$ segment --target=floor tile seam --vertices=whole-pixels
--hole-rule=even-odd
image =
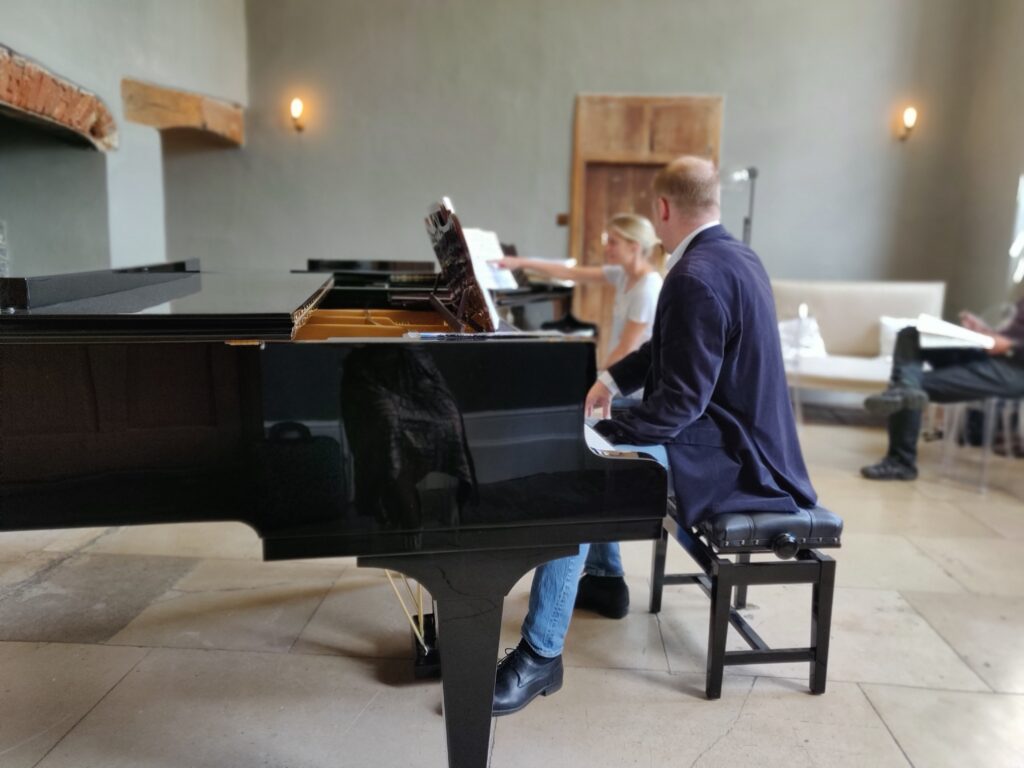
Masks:
[[[899,683],[862,681],[854,684],[861,686],[873,686],[936,693],[949,693],[974,696],[1024,700],[1024,692],[1013,692],[992,690],[988,691],[936,688],[917,686]]]
[[[355,716],[346,728],[341,732],[340,737],[343,740],[353,729],[357,723],[377,699],[381,694],[381,689],[379,688],[373,692],[369,699]]]
[[[877,685],[923,691],[947,693],[972,694],[988,696],[995,695],[1024,697],[1024,693],[1001,692],[992,690],[987,685],[985,690],[917,685],[902,683],[884,682],[865,680],[858,680],[835,678],[830,675],[828,679],[828,683],[840,683],[846,685]],[[807,679],[806,675],[797,676],[787,675],[768,675],[763,671],[747,673],[737,668],[727,669],[726,676],[741,677],[749,677],[780,680],[803,681]],[[676,675],[682,673],[670,673]]]
[[[658,676],[668,678],[682,678],[691,677],[696,681],[700,682],[702,692],[704,682],[706,679],[706,673],[703,669],[699,670],[673,672],[665,670],[655,669],[614,667],[586,667],[565,665],[566,669],[594,672],[622,672],[635,673],[638,675],[645,675]],[[741,676],[745,678],[757,676]]]
[[[989,691],[994,693],[995,689],[985,680],[964,655],[960,653],[952,643],[931,621],[926,615],[924,615],[904,593],[906,591],[900,591],[900,596],[906,603],[925,623],[972,673]]]
[[[909,536],[905,536],[906,539],[913,549],[917,551],[934,564],[948,577],[958,584],[969,594],[978,594],[959,579],[952,573],[938,560]]]
[[[32,550],[20,554],[16,556],[12,555],[12,559],[7,559],[4,557],[0,557],[0,565],[17,565],[23,563],[31,557],[46,554],[54,554],[52,553],[46,553],[42,550]]]
[[[380,661],[408,663],[411,667],[415,662],[415,658],[411,656],[382,656],[366,655],[348,652],[314,652],[298,650],[299,651],[291,650],[283,653],[290,656],[320,658],[331,658],[354,659],[368,661]]]
[[[951,538],[947,535],[942,535],[926,532],[922,532],[910,530],[899,532],[894,531],[889,529],[874,531],[859,531],[855,532],[847,531],[846,533],[854,537],[863,536],[896,537],[906,537],[913,536],[924,539],[936,539]],[[993,535],[967,534],[962,534],[958,538],[976,541],[1003,540],[1008,538],[997,533]],[[849,523],[849,516],[844,519]],[[981,522],[975,521],[972,517],[973,522]]]
[[[936,590],[921,589],[903,590],[893,586],[862,586],[847,584],[841,584],[837,582],[835,586],[835,590],[847,590],[873,592],[883,592],[898,593],[902,591],[911,591],[954,596],[975,594],[956,581],[957,585],[962,587],[961,591]],[[842,564],[837,559],[837,563]]]
[[[356,659],[371,661],[406,662],[412,663],[414,659],[410,656],[381,656],[339,652],[319,653],[290,650],[286,651],[276,651],[219,647],[213,648],[207,647],[160,645],[142,645],[135,643],[106,641],[90,642],[47,639],[43,640],[0,640],[0,646],[7,644],[16,644],[38,646],[54,645],[67,646],[99,647],[112,649],[131,648],[154,650],[212,651],[230,653],[254,653],[274,656],[287,655],[307,657]],[[641,671],[658,671],[656,670],[637,670]]]
[[[191,560],[203,563],[207,562],[218,563],[238,563],[271,564],[294,568],[314,568],[327,569],[329,566],[317,565],[306,562],[283,560],[265,560],[261,557],[241,557],[213,556],[201,554],[190,554],[159,552],[95,551],[79,553],[85,555],[99,557],[114,557],[155,558],[171,558]],[[344,570],[350,567],[345,565],[339,567]],[[56,551],[51,554],[61,554],[62,552]]]
[[[671,674],[670,670],[667,666],[664,668],[658,668],[634,666],[609,666],[581,663],[574,663],[566,660],[563,655],[563,668],[568,669],[593,670],[620,671],[643,673],[648,672],[664,674]]]
[[[915,768],[915,764],[898,738],[868,693],[858,682],[857,687],[861,694],[875,713],[876,716],[883,725],[893,741],[903,756],[908,765]]]
[[[294,658],[305,660],[320,659],[325,660],[344,660],[373,663],[378,662],[390,665],[407,664],[411,670],[414,660],[410,657],[388,657],[358,656],[339,654],[308,653],[281,651],[271,651],[254,649],[220,648],[202,648],[175,646],[143,646],[123,644],[102,646],[115,649],[124,648],[133,648],[144,649],[151,653],[158,651],[196,653],[221,653],[254,655],[263,657]],[[428,683],[437,682],[432,680],[414,680],[409,684]]]
[[[983,689],[959,687],[937,686],[918,686],[902,683],[897,683],[881,682],[869,680],[861,680],[838,678],[829,678],[829,682],[840,683],[854,685],[890,685],[920,690],[935,692],[975,694],[989,695],[996,693],[991,688],[983,683]],[[786,677],[783,679],[789,679],[804,680],[802,676],[799,678],[790,678]],[[759,674],[763,677],[775,677],[762,673]]]
[[[85,712],[46,752],[40,759],[33,764],[33,768],[36,768],[43,763],[46,759],[67,737],[73,731],[105,700],[140,664],[152,654],[153,649],[147,649],[145,653]]]
[[[668,644],[665,637],[664,628],[661,617],[660,609],[658,612],[654,614],[656,623],[658,628],[659,639],[661,643],[662,651],[665,660],[666,668],[671,675],[672,670],[672,666],[670,657],[668,651]]]
[[[100,644],[104,647],[117,648],[146,648],[152,650],[183,651],[203,651],[227,653],[239,653],[256,654],[272,656],[287,656],[307,658],[338,659],[349,659],[365,661],[376,661],[414,664],[415,659],[410,656],[378,656],[336,652],[319,653],[315,652],[305,652],[301,650],[271,650],[247,648],[213,647],[202,647],[178,645],[141,645],[129,643],[117,643],[108,642]]]
[[[64,640],[48,638],[49,639],[27,640],[0,640],[0,645],[8,643],[16,643],[43,646],[51,645],[60,646],[106,647],[110,644],[106,641],[92,641],[70,640]],[[141,648],[151,648],[151,646],[130,646]],[[123,647],[119,645],[117,647]]]
[[[64,716],[40,730],[36,731],[29,736],[21,739],[17,742],[0,750],[0,759],[9,754],[15,753],[20,749],[30,744],[37,739],[41,738],[52,731],[56,731],[72,718],[68,716]],[[66,735],[66,731],[60,734],[58,741]],[[67,725],[68,729],[73,728],[75,724]]]
[[[271,656],[295,656],[308,657],[394,660],[398,661],[407,659],[412,663],[411,657],[383,657],[361,656],[338,653],[311,653],[299,651],[293,653],[291,644],[287,649],[282,646],[280,650],[271,650],[264,648],[216,646],[164,645],[160,644],[147,645],[136,642],[122,642],[104,641],[95,645],[112,648],[143,648],[173,651],[204,651],[230,653],[248,653],[265,654]],[[70,645],[76,643],[70,642],[63,643]]]
[[[320,609],[321,608],[341,577],[340,573],[339,575],[324,591],[317,604],[307,617],[303,625],[295,636],[287,649],[286,653],[290,654]]]
[[[174,593],[174,597],[169,599],[177,599],[181,597],[204,595],[219,595],[228,594],[235,595],[240,593],[265,591],[279,591],[283,589],[295,589],[302,586],[311,587],[317,586],[312,579],[296,581],[285,581],[263,584],[256,584],[247,586],[227,587],[183,587],[176,585],[168,589],[165,594]],[[332,589],[335,582],[327,579],[320,579],[320,583],[327,582],[327,592]],[[192,573],[186,573],[182,578],[188,577]]]
[[[715,747],[731,734],[740,720],[743,712],[757,684],[757,678],[754,678],[751,682],[741,703],[734,716],[725,729],[715,740],[697,755],[690,764],[690,768],[694,768],[706,754],[710,753]]]
[[[115,529],[108,527],[91,539],[74,548],[54,553],[54,557],[24,579],[8,586],[0,586],[0,600],[15,597],[33,586],[40,584],[62,565],[81,554],[87,554],[81,551],[96,542]]]
[[[966,508],[962,506],[960,502],[951,502],[958,511],[989,530],[992,531],[993,535],[986,538],[1012,539],[999,532],[985,521],[977,517]]]

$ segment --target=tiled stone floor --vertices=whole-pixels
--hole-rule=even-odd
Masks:
[[[634,608],[625,620],[612,622],[581,613],[574,620],[566,652],[566,685],[558,695],[540,699],[518,715],[496,721],[492,764],[497,768],[525,766],[786,766],[1024,766],[1024,504],[997,486],[1017,488],[1024,461],[997,460],[992,489],[983,497],[972,488],[972,454],[964,450],[959,481],[938,478],[934,446],[924,446],[924,475],[913,484],[870,484],[855,471],[881,451],[883,433],[862,427],[804,426],[804,447],[821,500],[846,518],[845,548],[840,551],[828,693],[816,698],[806,692],[806,664],[728,669],[722,700],[707,702],[702,695],[707,602],[694,588],[669,588],[660,617],[646,614],[650,544],[624,546]],[[446,766],[439,686],[411,679],[409,634],[385,579],[346,560],[262,563],[257,536],[239,524],[0,534],[0,768],[351,766],[362,768]],[[768,640],[780,645],[804,644],[808,633],[809,589],[796,587],[751,589],[748,618]],[[503,645],[514,645],[530,585],[524,578],[506,602]],[[690,570],[684,553],[671,550],[670,570]]]

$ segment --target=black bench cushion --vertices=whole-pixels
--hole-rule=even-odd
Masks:
[[[839,547],[844,522],[841,518],[823,507],[818,506],[812,509],[789,513],[764,512],[756,513],[729,513],[717,515],[700,523],[697,532],[705,537],[715,548],[724,551],[737,551],[761,549],[771,549],[774,540],[781,534],[792,534],[802,548]]]

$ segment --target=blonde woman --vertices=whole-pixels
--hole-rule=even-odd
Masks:
[[[657,300],[662,284],[662,278],[659,269],[663,252],[653,226],[647,218],[634,214],[622,213],[610,218],[603,239],[605,264],[601,266],[569,267],[542,259],[515,257],[507,257],[497,261],[498,266],[510,269],[520,268],[555,278],[587,283],[611,283],[615,288],[615,299],[610,340],[611,346],[605,367],[612,365],[639,347],[651,337]]]

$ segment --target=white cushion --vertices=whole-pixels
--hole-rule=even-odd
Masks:
[[[800,358],[786,361],[786,370],[788,383],[793,386],[810,388],[873,392],[885,388],[889,381],[891,370],[891,361],[882,357],[869,358],[835,355],[830,355],[823,358]]]

